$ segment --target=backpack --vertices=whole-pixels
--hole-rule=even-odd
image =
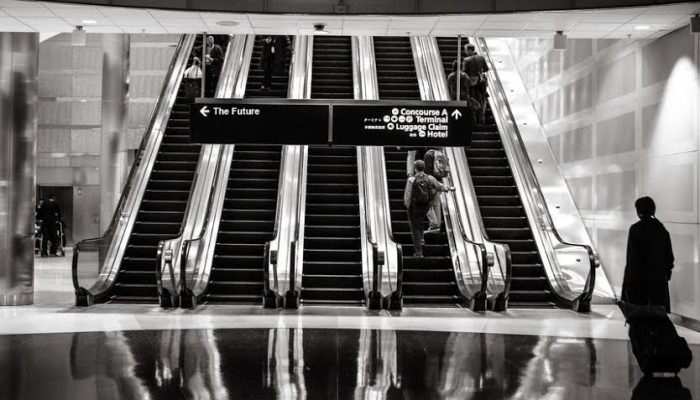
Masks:
[[[420,173],[415,175],[412,185],[411,200],[411,206],[414,211],[421,212],[427,212],[435,196],[435,190],[431,184],[427,175]]]
[[[439,180],[447,176],[449,169],[449,159],[444,153],[439,150],[429,150],[426,154],[426,158],[432,158],[432,169],[431,174]],[[426,165],[428,164],[426,161]]]

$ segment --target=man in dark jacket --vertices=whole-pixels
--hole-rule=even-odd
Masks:
[[[207,42],[204,59],[206,79],[206,89],[209,96],[215,89],[222,69],[224,58],[224,53],[222,47],[215,43],[215,39],[213,35],[209,35],[206,39]],[[202,55],[202,47],[200,46],[194,49],[194,55],[198,57]]]
[[[48,242],[51,242],[51,254],[56,254],[58,246],[58,225],[61,220],[61,216],[60,209],[55,200],[55,196],[52,194],[48,196],[48,201],[44,202],[39,209],[41,224],[42,237],[41,254],[42,258],[48,256]]]
[[[462,68],[469,78],[470,93],[470,97],[475,99],[481,106],[477,113],[477,120],[479,123],[483,123],[485,118],[484,114],[486,102],[486,85],[487,85],[484,74],[489,71],[489,68],[484,57],[476,53],[475,46],[472,44],[467,44],[466,49],[467,55],[464,59]]]
[[[669,233],[660,221],[655,218],[655,203],[650,197],[641,197],[634,203],[640,220],[631,226],[629,232],[627,250],[627,263],[625,269],[622,290],[622,300],[639,305],[661,305],[670,313],[670,298],[668,285],[674,265],[674,257]]]
[[[272,75],[282,75],[285,73],[287,49],[290,45],[289,39],[285,36],[266,36],[263,40],[263,44],[260,62],[260,69],[263,70],[263,80],[261,86],[261,90],[269,90],[271,87]]]

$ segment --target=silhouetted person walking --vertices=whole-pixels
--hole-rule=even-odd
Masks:
[[[655,218],[656,205],[650,197],[643,197],[636,200],[635,207],[640,220],[631,226],[629,232],[627,250],[627,261],[625,269],[622,290],[622,300],[639,305],[661,305],[670,313],[670,298],[668,285],[674,265],[674,257],[669,233],[660,221]]]
[[[60,208],[59,207],[55,200],[55,196],[52,194],[48,196],[48,200],[41,205],[39,209],[39,213],[41,220],[42,241],[41,250],[41,256],[44,257],[48,256],[48,242],[52,243],[50,249],[51,254],[56,254],[59,244],[58,242],[59,238],[58,231],[61,218]]]

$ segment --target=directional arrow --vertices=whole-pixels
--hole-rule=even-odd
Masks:
[[[458,120],[462,115],[462,113],[457,109],[455,109],[451,114],[454,119]]]
[[[205,117],[207,117],[210,112],[210,111],[206,105],[200,109],[200,113]]]

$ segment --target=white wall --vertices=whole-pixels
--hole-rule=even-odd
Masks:
[[[637,197],[648,195],[655,199],[658,208],[657,215],[671,233],[677,262],[671,285],[673,311],[700,320],[700,275],[699,260],[700,216],[698,208],[700,174],[698,144],[700,133],[700,38],[685,27],[656,40],[601,40],[583,39],[569,40],[566,52],[551,51],[552,41],[545,39],[509,39],[509,48],[519,62],[519,70],[546,131],[548,139],[576,203],[596,245],[610,280],[618,287],[621,283],[625,260],[627,229],[636,219],[633,202]]]
[[[44,186],[72,186],[74,191],[73,202],[74,209],[73,221],[66,221],[73,227],[73,241],[100,235],[100,208],[99,191],[100,185],[102,80],[103,34],[88,34],[86,46],[72,46],[71,34],[65,32],[40,43],[39,60],[39,94],[37,152],[37,184]],[[130,38],[130,77],[128,123],[129,136],[128,149],[137,149],[160,91],[162,83],[175,50],[179,35],[142,35],[132,34]]]

